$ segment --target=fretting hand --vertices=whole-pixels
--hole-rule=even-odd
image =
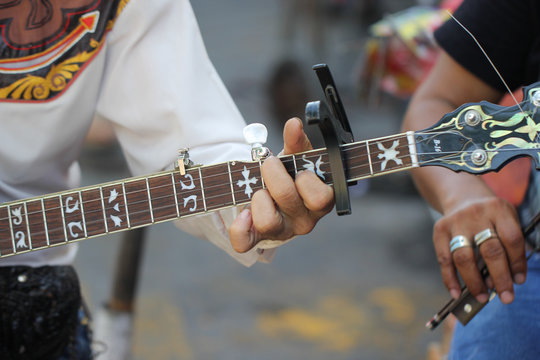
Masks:
[[[253,196],[250,207],[242,211],[230,226],[229,233],[232,246],[237,252],[245,252],[251,249],[261,240],[267,239],[276,240],[285,240],[297,235],[301,235],[309,233],[318,221],[333,208],[334,202],[333,189],[321,181],[316,175],[309,171],[298,172],[295,179],[290,177],[280,160],[276,157],[271,156],[264,161],[261,169],[266,188],[258,191]],[[311,150],[312,146],[307,136],[304,132],[302,122],[297,118],[289,120],[285,125],[283,134],[285,155]]]

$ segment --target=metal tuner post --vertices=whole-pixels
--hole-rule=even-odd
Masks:
[[[313,67],[325,94],[326,100],[330,105],[330,109],[324,102],[318,101],[309,102],[306,106],[306,122],[311,125],[316,124],[318,125],[322,134],[328,153],[333,182],[336,206],[336,211],[338,215],[347,215],[351,213],[351,208],[344,159],[344,154],[341,149],[341,145],[354,141],[351,128],[339,95],[328,66],[325,64],[320,64]]]
[[[179,170],[179,171],[181,175],[185,175],[186,174],[186,170],[194,165],[193,161],[190,160],[189,155],[189,149],[187,148],[183,148],[178,150],[178,154],[177,161],[175,164],[175,169]]]

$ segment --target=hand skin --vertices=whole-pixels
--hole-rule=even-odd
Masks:
[[[502,302],[509,303],[514,299],[513,281],[519,285],[525,281],[526,274],[525,244],[515,209],[506,201],[496,197],[480,177],[464,173],[455,173],[447,169],[438,167],[423,167],[412,171],[413,178],[421,194],[443,216],[434,226],[433,241],[444,284],[455,299],[459,296],[461,287],[457,275],[457,271],[471,293],[481,302],[486,302],[488,298],[488,288],[495,288]],[[403,122],[403,130],[420,130],[431,126],[446,113],[450,112],[464,103],[485,100],[497,103],[503,95],[482,81],[462,67],[443,51],[430,74],[417,91],[410,104]],[[451,255],[448,242],[456,235],[463,235],[473,242],[474,235],[487,228],[495,230],[499,237],[485,241],[478,249],[488,268],[490,276],[487,282],[482,281],[477,265],[473,249],[469,247],[459,248]]]
[[[261,169],[266,188],[258,191],[253,195],[250,208],[243,210],[228,229],[232,246],[237,252],[243,253],[254,247],[258,241],[265,239],[286,240],[296,235],[303,235],[309,233],[320,219],[332,209],[334,204],[333,189],[321,181],[316,175],[309,171],[298,172],[296,179],[291,178],[278,158],[270,155],[264,162]],[[306,151],[312,149],[311,143],[304,132],[301,120],[296,117],[287,121],[284,128],[284,148],[283,153],[286,155]]]

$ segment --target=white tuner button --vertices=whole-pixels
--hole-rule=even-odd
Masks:
[[[245,126],[243,130],[243,135],[246,143],[250,144],[252,149],[251,152],[252,160],[257,161],[265,158],[270,155],[270,151],[262,144],[266,143],[268,132],[266,128],[263,124],[258,123],[255,123]]]
[[[262,124],[258,123],[254,123],[246,126],[243,130],[243,134],[245,141],[253,147],[262,147],[262,145],[266,143],[267,138],[268,134],[267,128]]]

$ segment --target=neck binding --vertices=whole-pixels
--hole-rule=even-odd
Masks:
[[[264,188],[259,162],[248,162],[233,161],[221,164],[191,168],[183,176],[177,171],[170,171],[93,186],[8,203],[0,206],[0,258],[70,243],[84,239],[186,217],[248,203],[255,191]],[[352,182],[361,179],[409,169],[418,165],[416,155],[413,132],[343,145],[344,162],[348,181]],[[299,172],[307,170],[316,173],[326,184],[333,184],[326,148],[298,154],[279,157],[292,178]]]

